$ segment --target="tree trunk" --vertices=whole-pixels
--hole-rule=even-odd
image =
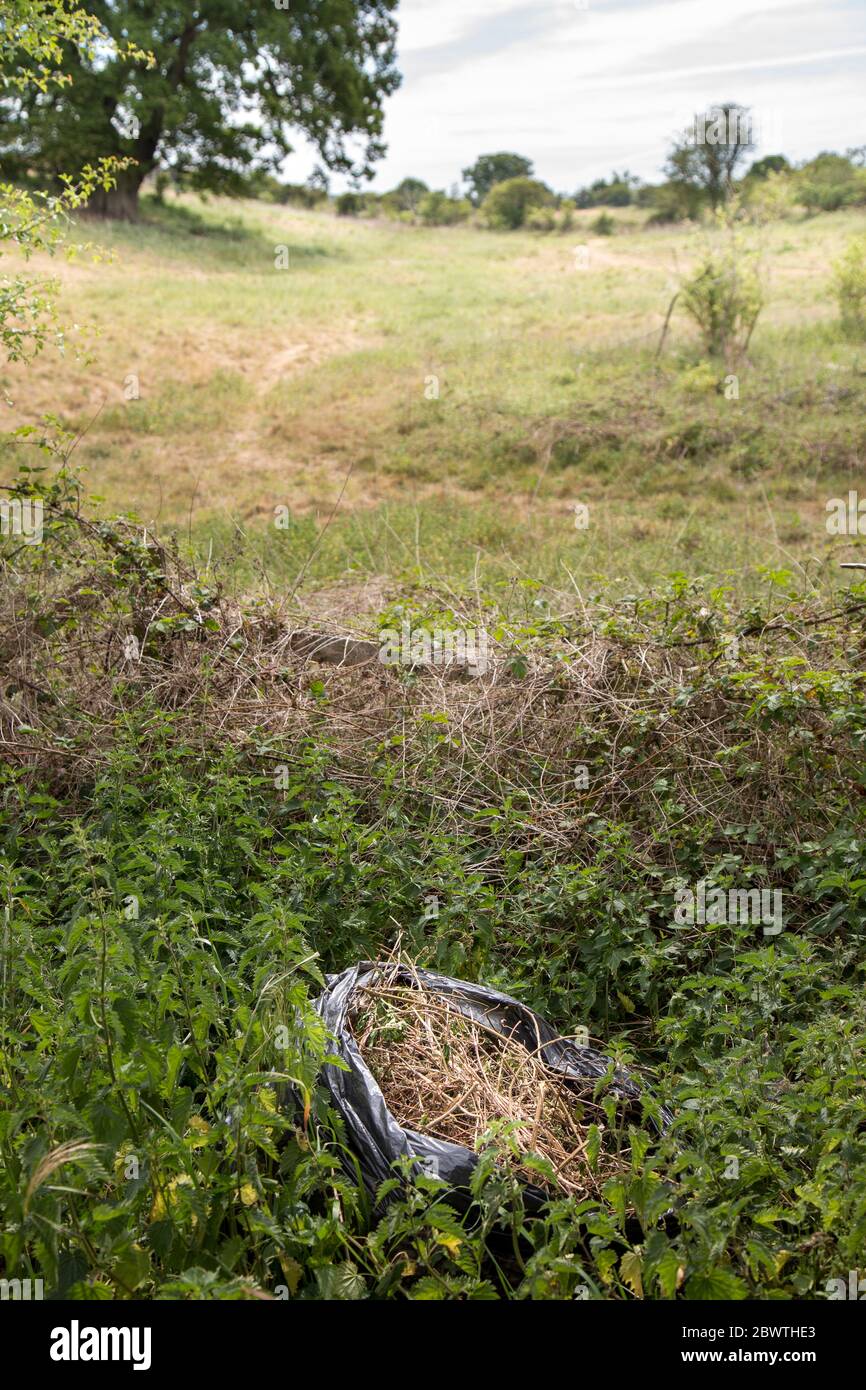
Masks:
[[[95,190],[88,202],[86,210],[89,215],[115,221],[134,222],[139,221],[139,192],[143,177],[139,168],[119,172],[117,176],[116,186],[108,189],[99,188]]]

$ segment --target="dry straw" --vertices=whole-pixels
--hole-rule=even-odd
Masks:
[[[592,1080],[579,1090],[578,1083],[567,1082],[544,1063],[539,1047],[529,1050],[519,1041],[465,1015],[450,1000],[424,989],[381,981],[364,986],[355,997],[349,1022],[363,1058],[382,1091],[389,1110],[402,1127],[478,1151],[494,1122],[506,1122],[512,1135],[507,1158],[521,1177],[535,1184],[579,1196],[595,1193],[606,1179],[627,1167],[627,1150],[611,1145],[604,1112],[592,1098]],[[546,1161],[553,1178],[527,1166],[524,1155],[531,1153]]]

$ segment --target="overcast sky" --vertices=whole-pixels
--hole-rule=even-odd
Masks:
[[[479,154],[509,149],[533,159],[537,175],[560,191],[568,191],[624,166],[647,179],[657,179],[672,136],[710,103],[730,99],[753,107],[762,136],[757,154],[782,152],[795,159],[866,143],[866,0],[654,0],[402,0],[398,9],[400,89],[387,103],[385,133],[388,149],[372,186],[381,192],[412,174],[434,187],[449,187]],[[311,154],[299,151],[284,166],[288,179],[303,179],[313,166]]]

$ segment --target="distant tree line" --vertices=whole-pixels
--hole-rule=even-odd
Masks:
[[[513,152],[486,153],[462,171],[462,183],[449,191],[430,189],[422,179],[409,176],[384,195],[355,189],[331,200],[341,216],[385,216],[428,225],[450,225],[472,220],[497,229],[527,228],[542,231],[567,231],[573,224],[575,211],[597,208],[600,215],[590,226],[598,234],[611,234],[618,224],[609,210],[636,207],[650,211],[650,222],[663,223],[699,218],[705,211],[717,209],[736,193],[747,203],[779,212],[795,205],[810,211],[829,211],[866,202],[866,147],[851,148],[843,155],[825,152],[796,166],[780,153],[753,159],[755,146],[750,109],[729,101],[707,108],[673,141],[664,166],[664,180],[648,184],[625,168],[566,193],[557,192],[535,176],[532,160]],[[283,185],[272,179],[266,196],[308,207],[326,200],[327,179],[302,185]]]
[[[115,182],[93,189],[88,209],[101,215],[134,219],[143,185],[161,198],[172,188],[251,196],[308,208],[328,204],[341,216],[381,216],[428,225],[455,225],[469,220],[497,229],[568,230],[577,210],[599,209],[594,230],[610,233],[617,225],[612,209],[647,209],[653,222],[695,219],[740,192],[770,207],[793,203],[817,212],[866,202],[864,147],[821,155],[795,168],[781,153],[755,160],[750,109],[732,101],[713,104],[672,141],[660,183],[646,183],[626,168],[560,193],[536,177],[532,160],[510,150],[481,154],[447,191],[410,176],[382,195],[365,189],[383,153],[383,101],[401,81],[395,68],[396,0],[208,0],[168,8],[154,0],[87,0],[86,9],[101,42],[90,50],[60,36],[58,50],[73,82],[47,88],[37,81],[39,54],[0,58],[0,161],[9,184],[63,188],[62,174],[106,158],[114,161]],[[314,142],[321,162],[305,184],[284,183],[278,173],[298,129]],[[349,176],[350,190],[332,196],[329,179],[333,173]],[[124,45],[148,54],[147,62],[132,60]],[[18,7],[36,0],[13,0]]]
[[[481,222],[499,228],[533,227],[540,230],[568,230],[574,210],[598,208],[601,214],[592,227],[602,233],[615,229],[616,223],[605,210],[633,206],[650,210],[652,221],[660,223],[694,219],[721,206],[737,192],[748,203],[774,205],[778,211],[799,205],[809,211],[829,211],[866,203],[866,146],[849,148],[844,155],[826,151],[795,166],[782,153],[753,158],[755,146],[750,109],[733,102],[723,102],[707,108],[672,143],[664,168],[664,180],[656,184],[644,182],[626,169],[577,188],[573,193],[557,193],[535,177],[532,160],[508,151],[482,156],[462,173],[465,195],[423,192],[421,180],[405,180],[391,195],[363,195],[364,205],[343,208],[347,212],[399,212],[421,221],[461,221],[476,211]],[[418,190],[411,209],[400,202],[400,189],[410,182]]]

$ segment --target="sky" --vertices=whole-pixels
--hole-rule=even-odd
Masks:
[[[866,143],[866,0],[571,0],[401,0],[398,10],[398,64],[403,86],[386,102],[385,140],[389,148],[370,187],[381,193],[411,174],[433,187],[450,188],[479,154],[509,149],[534,161],[536,175],[560,192],[569,192],[623,167],[651,182],[659,179],[670,140],[713,102],[733,100],[751,107],[759,141],[756,155],[783,152],[792,160]],[[285,178],[303,181],[316,161],[308,146],[300,146],[284,165]],[[334,178],[333,191],[347,187],[345,180]]]

